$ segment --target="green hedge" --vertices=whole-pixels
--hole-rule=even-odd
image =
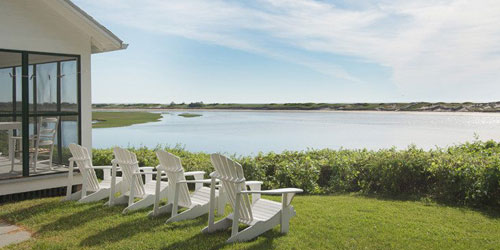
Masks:
[[[427,151],[411,146],[407,150],[385,149],[376,151],[364,150],[332,150],[286,151],[279,154],[273,153],[261,153],[255,156],[231,156],[242,165],[248,180],[260,180],[264,182],[264,188],[295,187],[304,189],[306,193],[323,194],[342,192],[354,192],[395,196],[413,196],[430,198],[436,200],[474,206],[489,206],[500,207],[500,143],[493,141],[477,141],[442,149],[440,148]],[[168,151],[181,157],[183,164],[187,171],[197,170],[212,171],[209,154],[189,152],[179,147],[167,148]],[[131,148],[137,155],[141,166],[156,166],[158,162],[153,149],[141,148]],[[94,165],[109,165],[112,158],[112,149],[93,150]]]

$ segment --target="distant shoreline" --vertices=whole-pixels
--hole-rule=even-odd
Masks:
[[[500,101],[496,102],[480,103],[463,102],[465,103],[446,103],[442,102],[434,103],[423,102],[403,103],[283,103],[279,104],[275,103],[263,104],[247,104],[227,103],[223,104],[217,103],[205,104],[202,102],[191,103],[187,104],[183,103],[179,104],[156,104],[148,103],[126,104],[92,104],[93,110],[120,110],[163,111],[204,111],[267,111],[290,112],[340,112],[353,111],[358,112],[362,111],[381,112],[419,112],[442,113],[448,112],[457,113],[468,113],[472,112],[479,113],[500,113]]]
[[[388,111],[366,110],[266,110],[244,109],[166,109],[162,108],[158,109],[144,108],[110,108],[102,109],[92,109],[93,112],[166,112],[201,112],[205,111],[212,112],[274,112],[297,113],[383,113],[406,114],[433,114],[437,115],[444,114],[463,115],[472,114],[481,115],[496,114],[500,114],[500,112],[474,112],[432,111]]]

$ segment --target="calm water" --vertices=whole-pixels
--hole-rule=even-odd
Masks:
[[[255,112],[221,111],[202,111],[194,112],[204,116],[193,118],[178,117],[179,112],[171,112],[164,114],[161,121],[118,128],[93,129],[93,146],[99,148],[118,146],[143,146],[153,147],[159,144],[174,146],[181,143],[187,150],[194,151],[236,153],[245,155],[271,151],[296,150],[331,148],[364,148],[375,149],[392,147],[405,148],[411,143],[426,149],[438,146],[445,146],[473,140],[475,132],[482,139],[491,139],[500,140],[500,114],[458,113],[417,113],[363,112]]]

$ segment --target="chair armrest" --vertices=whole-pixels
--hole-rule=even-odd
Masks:
[[[261,181],[245,181],[245,185],[249,186],[254,185],[261,185],[264,183]]]
[[[142,169],[142,172],[148,174],[146,175],[145,176],[145,182],[146,184],[153,181],[152,176],[153,175],[148,173],[152,173],[154,169],[154,167],[149,166],[145,166],[143,167],[139,167],[140,172]]]
[[[24,137],[20,136],[12,136],[9,138],[14,139],[21,139]],[[33,135],[29,136],[29,139],[33,139],[37,138],[37,135]]]
[[[92,167],[85,167],[85,169],[98,169],[107,170],[107,169],[111,170],[112,168],[112,166],[94,166]],[[117,168],[116,170],[117,172],[121,172],[121,169]]]
[[[202,180],[204,178],[205,172],[203,171],[193,171],[189,172],[185,172],[184,175],[185,176],[193,176],[195,180]],[[203,183],[199,182],[193,182],[191,183],[195,183],[195,190],[198,190],[203,187]]]
[[[263,190],[254,190],[244,191],[240,191],[240,193],[245,194],[259,193],[262,194],[274,195],[290,193],[302,193],[303,191],[302,189],[294,188],[280,188],[282,189]]]
[[[209,184],[211,183],[211,179],[204,179],[200,180],[184,180],[177,182],[180,183],[200,183]]]
[[[205,173],[205,171],[192,171],[188,172],[186,172],[185,171],[184,176],[189,176],[204,175]]]
[[[94,169],[112,169],[112,166],[93,166]]]
[[[282,198],[282,211],[284,211],[285,207],[289,206],[295,194],[303,192],[303,190],[302,189],[294,188],[280,188],[282,189],[265,190],[261,190],[241,191],[237,193],[237,195],[242,194],[259,194],[277,195],[281,194]]]
[[[134,172],[133,175],[156,175],[159,173],[157,172]]]

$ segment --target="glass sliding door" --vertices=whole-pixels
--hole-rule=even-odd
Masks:
[[[70,155],[67,147],[71,143],[81,143],[80,87],[79,56],[33,52],[5,50],[0,48],[0,179],[56,173],[67,171],[68,159]],[[34,152],[38,152],[39,158],[34,159]],[[51,137],[47,137],[48,132]]]
[[[80,143],[79,127],[80,127],[78,96],[79,96],[79,77],[78,62],[79,58],[75,56],[39,54],[35,53],[29,53],[29,64],[33,67],[35,74],[33,88],[30,92],[34,94],[34,109],[30,111],[30,117],[35,118],[33,119],[35,131],[40,125],[37,123],[44,118],[56,118],[58,122],[57,130],[52,155],[52,163],[60,166],[68,164],[69,152],[68,145],[72,143]]]
[[[22,137],[20,133],[22,126],[21,120],[22,98],[22,53],[10,51],[0,51],[0,179],[17,178],[23,176],[23,169],[17,155],[22,145]]]

